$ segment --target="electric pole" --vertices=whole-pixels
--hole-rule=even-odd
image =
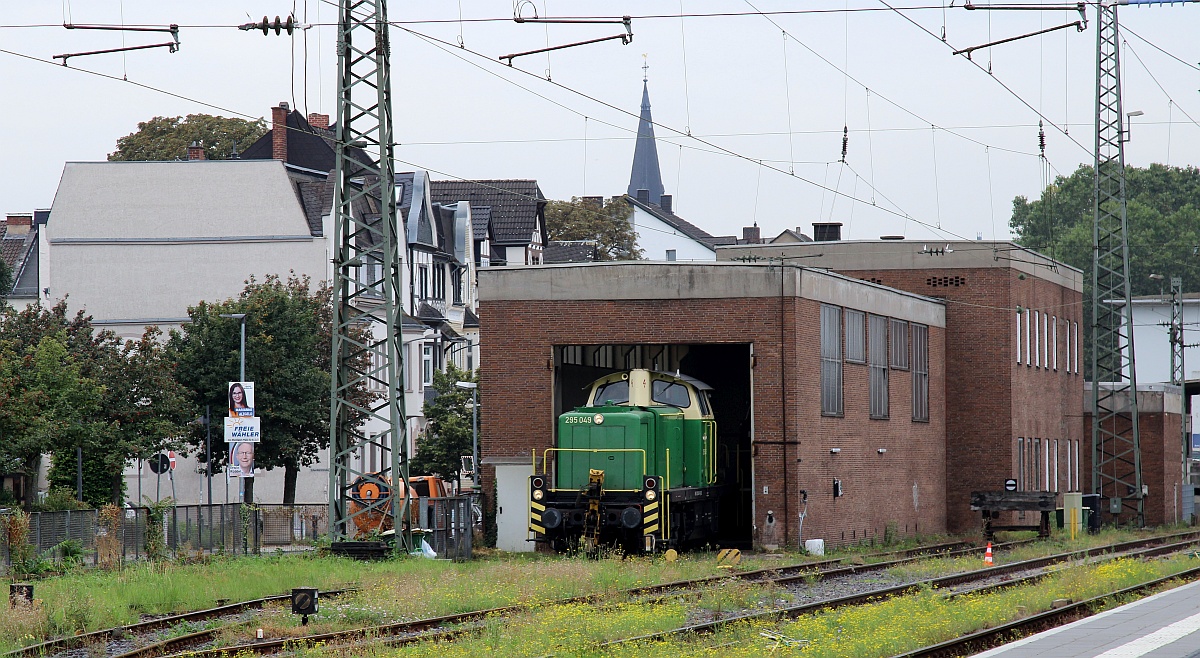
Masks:
[[[412,551],[412,535],[408,523],[411,491],[408,485],[407,426],[402,383],[402,293],[404,242],[399,228],[395,194],[389,27],[385,0],[340,0],[338,23],[338,86],[334,184],[333,327],[331,397],[330,535],[334,541],[350,538],[355,532],[352,516],[374,512],[390,514],[395,524],[395,551],[401,555]],[[364,459],[356,464],[353,455],[363,446],[379,448],[388,458],[382,471],[368,472]],[[373,484],[379,498],[359,501],[358,510],[350,512],[351,486]],[[353,390],[363,386],[387,392],[377,401],[366,405],[353,399]],[[384,429],[373,436],[366,433],[367,423]],[[362,328],[371,332],[365,341],[355,336]]]

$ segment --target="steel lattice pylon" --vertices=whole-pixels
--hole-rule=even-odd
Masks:
[[[353,515],[386,512],[396,519],[409,518],[408,458],[401,355],[403,243],[397,220],[394,173],[390,76],[390,47],[385,0],[340,0],[338,24],[338,81],[335,184],[334,190],[333,321],[331,405],[330,532],[334,541],[354,535]],[[388,456],[384,470],[370,474],[364,462],[357,465],[352,457],[360,447],[374,445]],[[351,486],[356,484],[374,492],[398,491],[401,482],[403,495],[377,498],[357,496],[359,510],[351,512]],[[396,551],[406,553],[412,550],[412,534],[406,523],[396,523]],[[355,400],[354,390],[363,387],[386,392],[378,401],[365,405]],[[364,431],[365,422],[384,429],[370,438]],[[360,329],[369,329],[369,337],[363,340]]]
[[[1135,512],[1137,526],[1143,526],[1145,520],[1136,385],[1127,230],[1118,26],[1116,1],[1104,0],[1097,5],[1097,73],[1093,259],[1092,377],[1093,381],[1092,490],[1116,509]]]

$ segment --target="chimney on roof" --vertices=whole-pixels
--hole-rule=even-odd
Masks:
[[[650,204],[649,197],[649,190],[643,188],[636,190],[636,199],[640,202],[647,204]]]
[[[329,127],[329,115],[325,114],[310,113],[307,118],[309,125],[315,128],[328,129]]]
[[[756,225],[748,227],[743,227],[743,238],[742,242],[745,244],[757,244],[761,243],[760,228]]]
[[[287,117],[290,111],[289,103],[281,101],[277,107],[272,108],[272,158],[286,162],[288,153],[287,144]]]
[[[659,206],[662,210],[668,213],[673,213],[672,204],[672,195],[667,194],[663,194],[660,198]]]
[[[32,223],[32,215],[17,215],[9,214],[6,219],[7,231],[5,236],[10,236],[27,235],[30,231]]]
[[[206,160],[206,155],[204,147],[202,147],[198,141],[194,141],[187,147],[187,160],[189,161]]]
[[[813,239],[815,242],[836,241],[841,240],[841,231],[842,223],[838,222],[813,222]]]
[[[598,209],[603,206],[603,196],[585,196],[581,198],[583,205]]]

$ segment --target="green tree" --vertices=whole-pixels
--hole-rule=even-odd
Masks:
[[[223,117],[204,114],[192,114],[185,117],[156,117],[144,122],[139,122],[137,131],[117,140],[116,151],[108,155],[109,161],[161,161],[186,159],[188,146],[195,142],[204,147],[206,158],[212,160],[230,159],[237,153],[243,151],[266,133],[266,126],[263,120],[248,121],[243,119]]]
[[[175,379],[173,366],[161,341],[162,331],[151,325],[139,340],[122,342],[110,332],[102,332],[85,373],[92,372],[103,385],[100,412],[90,419],[89,432],[81,441],[84,458],[84,500],[97,508],[108,502],[121,504],[125,496],[124,466],[131,459],[146,459],[159,452],[181,448],[186,425],[198,415],[186,389]],[[56,452],[49,475],[52,486],[75,488],[76,458],[72,451]]]
[[[605,261],[624,260],[636,260],[642,258],[644,252],[637,247],[637,235],[631,219],[633,211],[629,203],[620,197],[615,197],[600,206],[573,196],[570,201],[548,201],[545,211],[548,237],[551,241],[570,241],[589,240],[597,242],[597,260]]]
[[[178,447],[182,426],[196,415],[183,388],[174,380],[172,366],[163,353],[159,329],[151,327],[139,341],[123,342],[111,331],[95,332],[88,317],[81,311],[69,317],[65,299],[49,307],[37,302],[21,310],[9,308],[0,313],[0,333],[17,353],[37,345],[43,338],[52,337],[62,341],[81,376],[99,385],[99,404],[89,408],[76,419],[76,430],[48,449],[54,458],[50,474],[51,484],[74,490],[76,485],[76,446],[84,450],[84,499],[95,505],[111,502],[121,504],[124,498],[124,466],[129,460],[142,458],[167,447]]]
[[[1148,278],[1152,274],[1182,277],[1184,291],[1200,290],[1200,260],[1195,251],[1200,242],[1200,170],[1194,167],[1173,167],[1153,163],[1149,168],[1126,167],[1126,208],[1129,248],[1129,279],[1133,295],[1157,295],[1163,292],[1162,282]],[[1091,325],[1092,227],[1094,220],[1093,167],[1083,165],[1069,177],[1060,176],[1033,202],[1020,195],[1014,199],[1010,226],[1016,242],[1078,268],[1084,272],[1085,287],[1083,300],[1085,328]],[[1090,377],[1090,331],[1084,330],[1086,374]]]
[[[215,303],[203,302],[189,309],[190,320],[181,331],[172,332],[168,347],[177,365],[176,376],[191,392],[193,403],[200,407],[209,404],[214,411],[227,408],[228,382],[238,379],[240,352],[239,320],[219,317],[223,314],[246,313],[246,379],[255,382],[255,415],[261,419],[262,441],[256,448],[255,469],[285,469],[283,502],[293,504],[300,467],[314,465],[329,444],[330,375],[332,326],[331,291],[324,283],[314,292],[308,277],[290,277],[285,281],[272,274],[260,283],[252,278],[238,298]],[[367,389],[365,381],[355,386],[352,393],[360,407],[368,407],[378,396]],[[227,448],[214,451],[212,468],[219,468],[228,462]],[[193,446],[203,446],[203,429],[196,427],[187,439]],[[246,479],[245,501],[253,501],[253,478]]]
[[[0,305],[2,305],[7,298],[15,283],[12,268],[4,260],[0,259]]]
[[[82,376],[80,366],[68,352],[63,335],[42,337],[36,345],[14,350],[15,341],[6,341],[0,345],[0,439],[0,470],[10,471],[19,468],[26,472],[24,496],[27,508],[31,505],[37,486],[37,473],[43,454],[63,450],[80,442],[90,429],[86,420],[99,406],[102,389],[94,380]]]
[[[423,405],[423,412],[427,422],[426,434],[418,439],[415,454],[411,461],[411,475],[423,474],[438,475],[445,479],[456,478],[461,469],[461,456],[472,454],[473,444],[472,391],[455,386],[459,382],[478,382],[472,373],[458,369],[449,363],[446,372],[435,371],[433,381],[437,396]]]

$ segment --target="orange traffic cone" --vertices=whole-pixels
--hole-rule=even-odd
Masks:
[[[992,546],[991,542],[988,542],[985,553],[984,558],[984,563],[985,567],[990,567],[994,565],[993,558]]]

